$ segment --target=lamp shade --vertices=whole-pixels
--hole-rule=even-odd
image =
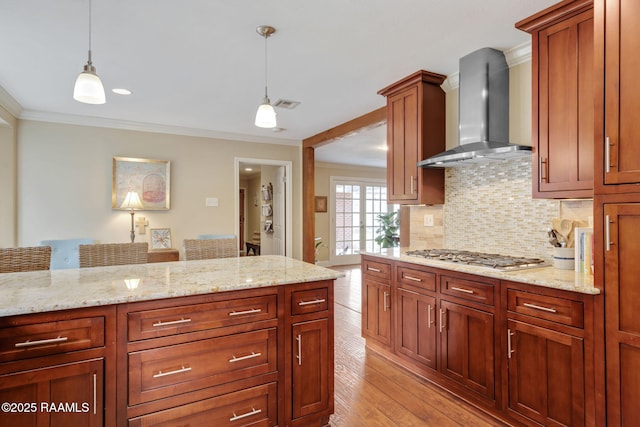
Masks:
[[[104,104],[106,101],[105,93],[103,85],[100,79],[95,72],[95,69],[92,65],[86,64],[83,72],[79,74],[75,83],[73,98],[80,102],[91,104]]]
[[[276,113],[274,109],[270,104],[267,97],[259,107],[256,114],[255,121],[255,125],[262,128],[273,128],[277,126],[276,119]]]
[[[139,210],[144,208],[143,204],[138,193],[134,191],[129,191],[126,196],[125,199],[120,207],[122,209],[130,209],[132,210],[137,209]]]

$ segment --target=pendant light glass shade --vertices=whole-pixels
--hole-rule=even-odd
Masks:
[[[91,15],[92,5],[91,0],[89,0],[89,42],[88,59],[87,63],[84,67],[83,72],[77,77],[74,88],[73,98],[80,102],[91,104],[104,104],[106,101],[105,93],[103,85],[100,79],[96,74],[96,70],[92,63],[91,40]]]
[[[276,117],[276,113],[274,107],[270,103],[269,97],[265,97],[262,104],[258,108],[255,119],[255,125],[262,128],[273,128],[277,126]]]
[[[100,79],[95,72],[95,68],[91,63],[90,59],[84,67],[84,71],[78,75],[75,83],[73,97],[77,101],[90,104],[104,104],[106,101],[105,93],[103,85]]]
[[[265,58],[264,56],[265,64],[265,92],[263,100],[257,111],[254,124],[258,127],[265,128],[274,128],[277,126],[275,109],[270,103],[267,91],[267,38],[276,31],[274,27],[264,25],[256,28],[256,32],[261,36],[264,37],[265,43]]]

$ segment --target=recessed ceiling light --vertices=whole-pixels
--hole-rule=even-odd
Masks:
[[[248,172],[253,171],[253,169],[248,167],[244,169],[244,170]]]
[[[132,92],[130,90],[122,88],[115,88],[111,90],[113,91],[111,92],[122,95],[130,95]]]

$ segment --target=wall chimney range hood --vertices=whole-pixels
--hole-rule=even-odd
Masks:
[[[490,161],[503,160],[531,155],[532,147],[508,143],[509,133],[509,70],[503,52],[490,48],[483,48],[460,58],[459,109],[459,146],[426,159],[418,163],[418,167],[458,167]]]

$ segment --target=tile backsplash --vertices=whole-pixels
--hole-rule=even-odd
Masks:
[[[411,248],[444,248],[496,253],[519,256],[532,256],[551,260],[551,250],[546,231],[551,226],[553,218],[560,217],[587,221],[592,214],[593,200],[544,200],[531,198],[531,158],[521,158],[504,161],[485,163],[457,168],[448,168],[445,173],[445,204],[433,206],[411,206],[410,243]],[[434,215],[434,227],[424,227],[424,215]]]

